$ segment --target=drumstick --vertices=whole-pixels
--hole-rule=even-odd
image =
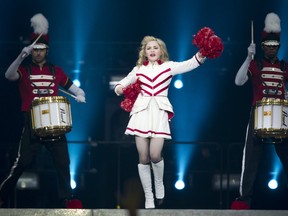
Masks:
[[[43,34],[42,32],[30,46],[34,46]]]
[[[251,44],[254,44],[254,33],[253,20],[251,20]]]
[[[251,20],[251,44],[254,44],[254,31],[253,20]],[[252,59],[254,59],[254,55],[252,55]]]
[[[76,96],[64,90],[60,89],[58,90],[74,98],[75,100],[76,98]]]
[[[30,46],[33,47],[37,42],[43,34],[42,32]],[[22,58],[26,57],[27,55],[27,53],[24,53],[22,56]]]

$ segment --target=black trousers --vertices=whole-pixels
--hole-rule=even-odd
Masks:
[[[25,124],[22,133],[21,139],[19,143],[18,151],[18,155],[12,167],[8,176],[2,183],[0,187],[0,196],[3,200],[7,200],[10,194],[12,194],[17,182],[21,175],[25,170],[31,163],[37,154],[41,149],[44,145],[51,154],[58,178],[58,193],[59,199],[67,199],[71,197],[72,190],[70,186],[70,161],[67,142],[65,135],[61,135],[58,139],[53,140],[42,140],[38,137],[33,134],[31,122],[31,116],[29,111],[25,115]]]
[[[250,205],[252,200],[252,196],[254,191],[254,185],[257,175],[257,173],[261,156],[266,145],[263,142],[263,141],[255,136],[254,123],[254,108],[252,107],[250,114],[249,122],[247,128],[245,144],[243,151],[242,168],[240,186],[240,199],[246,202]],[[275,149],[278,156],[281,162],[287,177],[288,177],[288,139],[283,139],[282,143],[274,143]]]

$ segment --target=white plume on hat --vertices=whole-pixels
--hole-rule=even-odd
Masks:
[[[31,26],[33,27],[35,35],[36,34],[44,34],[44,35],[48,33],[49,23],[48,25],[48,21],[41,13],[37,13],[39,14],[36,14],[32,17],[30,21],[31,21]]]
[[[265,20],[265,26],[264,31],[268,33],[272,32],[279,33],[281,31],[280,20],[279,16],[276,14],[272,12],[268,14],[267,13]]]

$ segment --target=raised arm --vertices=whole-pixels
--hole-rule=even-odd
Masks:
[[[20,54],[17,57],[8,68],[5,73],[5,76],[8,80],[13,81],[20,79],[19,78],[19,74],[17,72],[18,68],[22,62],[26,57],[30,55],[33,48],[32,46],[26,46],[28,47],[24,47]]]
[[[245,84],[247,82],[248,78],[247,72],[251,61],[252,61],[254,54],[255,56],[256,51],[255,44],[250,44],[250,46],[248,48],[248,54],[245,60],[239,69],[236,75],[235,79],[235,83],[237,86],[241,86]]]

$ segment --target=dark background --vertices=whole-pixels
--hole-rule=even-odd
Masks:
[[[192,43],[192,35],[205,26],[211,27],[223,41],[225,48],[221,57],[217,59],[208,59],[203,66],[192,72],[180,76],[184,83],[184,89],[178,90],[171,86],[169,95],[176,114],[171,123],[173,140],[167,143],[164,149],[165,167],[166,202],[162,208],[201,208],[206,209],[229,208],[231,202],[238,194],[238,187],[222,188],[213,188],[214,177],[218,175],[225,180],[232,174],[240,175],[243,142],[250,109],[251,93],[250,82],[240,88],[234,85],[235,74],[247,55],[247,48],[251,41],[251,19],[254,24],[254,41],[257,46],[257,56],[261,53],[259,43],[266,13],[274,12],[280,15],[282,28],[279,57],[287,60],[287,46],[288,17],[286,13],[287,3],[283,1],[265,1],[257,0],[245,2],[239,0],[233,1],[193,1],[189,0],[169,1],[139,1],[135,0],[117,1],[107,0],[39,1],[2,0],[0,10],[0,24],[1,28],[0,41],[1,97],[2,101],[1,112],[0,181],[7,175],[15,157],[23,123],[17,83],[7,81],[4,76],[6,69],[27,44],[27,40],[32,32],[29,19],[36,13],[41,13],[49,20],[49,35],[50,39],[49,60],[63,68],[72,79],[79,78],[87,97],[87,104],[78,104],[71,98],[73,121],[73,131],[67,134],[72,165],[78,185],[75,194],[82,199],[85,208],[116,208],[126,190],[126,185],[133,187],[139,186],[137,169],[138,157],[132,138],[122,135],[128,120],[128,114],[119,108],[122,98],[116,96],[109,86],[109,82],[112,76],[125,76],[135,65],[141,40],[146,35],[152,35],[163,39],[166,43],[171,60],[181,61],[189,58],[198,51]],[[38,173],[41,188],[34,190],[15,190],[13,206],[20,207],[53,207],[56,179],[49,155],[44,149],[28,171]],[[260,168],[256,186],[254,208],[263,209],[287,209],[287,186],[286,180],[281,173],[279,189],[272,191],[267,189],[267,184],[275,159],[274,149],[267,144],[267,150]],[[178,192],[174,187],[174,182],[177,176],[178,161],[185,160],[183,149],[183,145],[194,153],[190,155],[185,176],[186,188]]]

